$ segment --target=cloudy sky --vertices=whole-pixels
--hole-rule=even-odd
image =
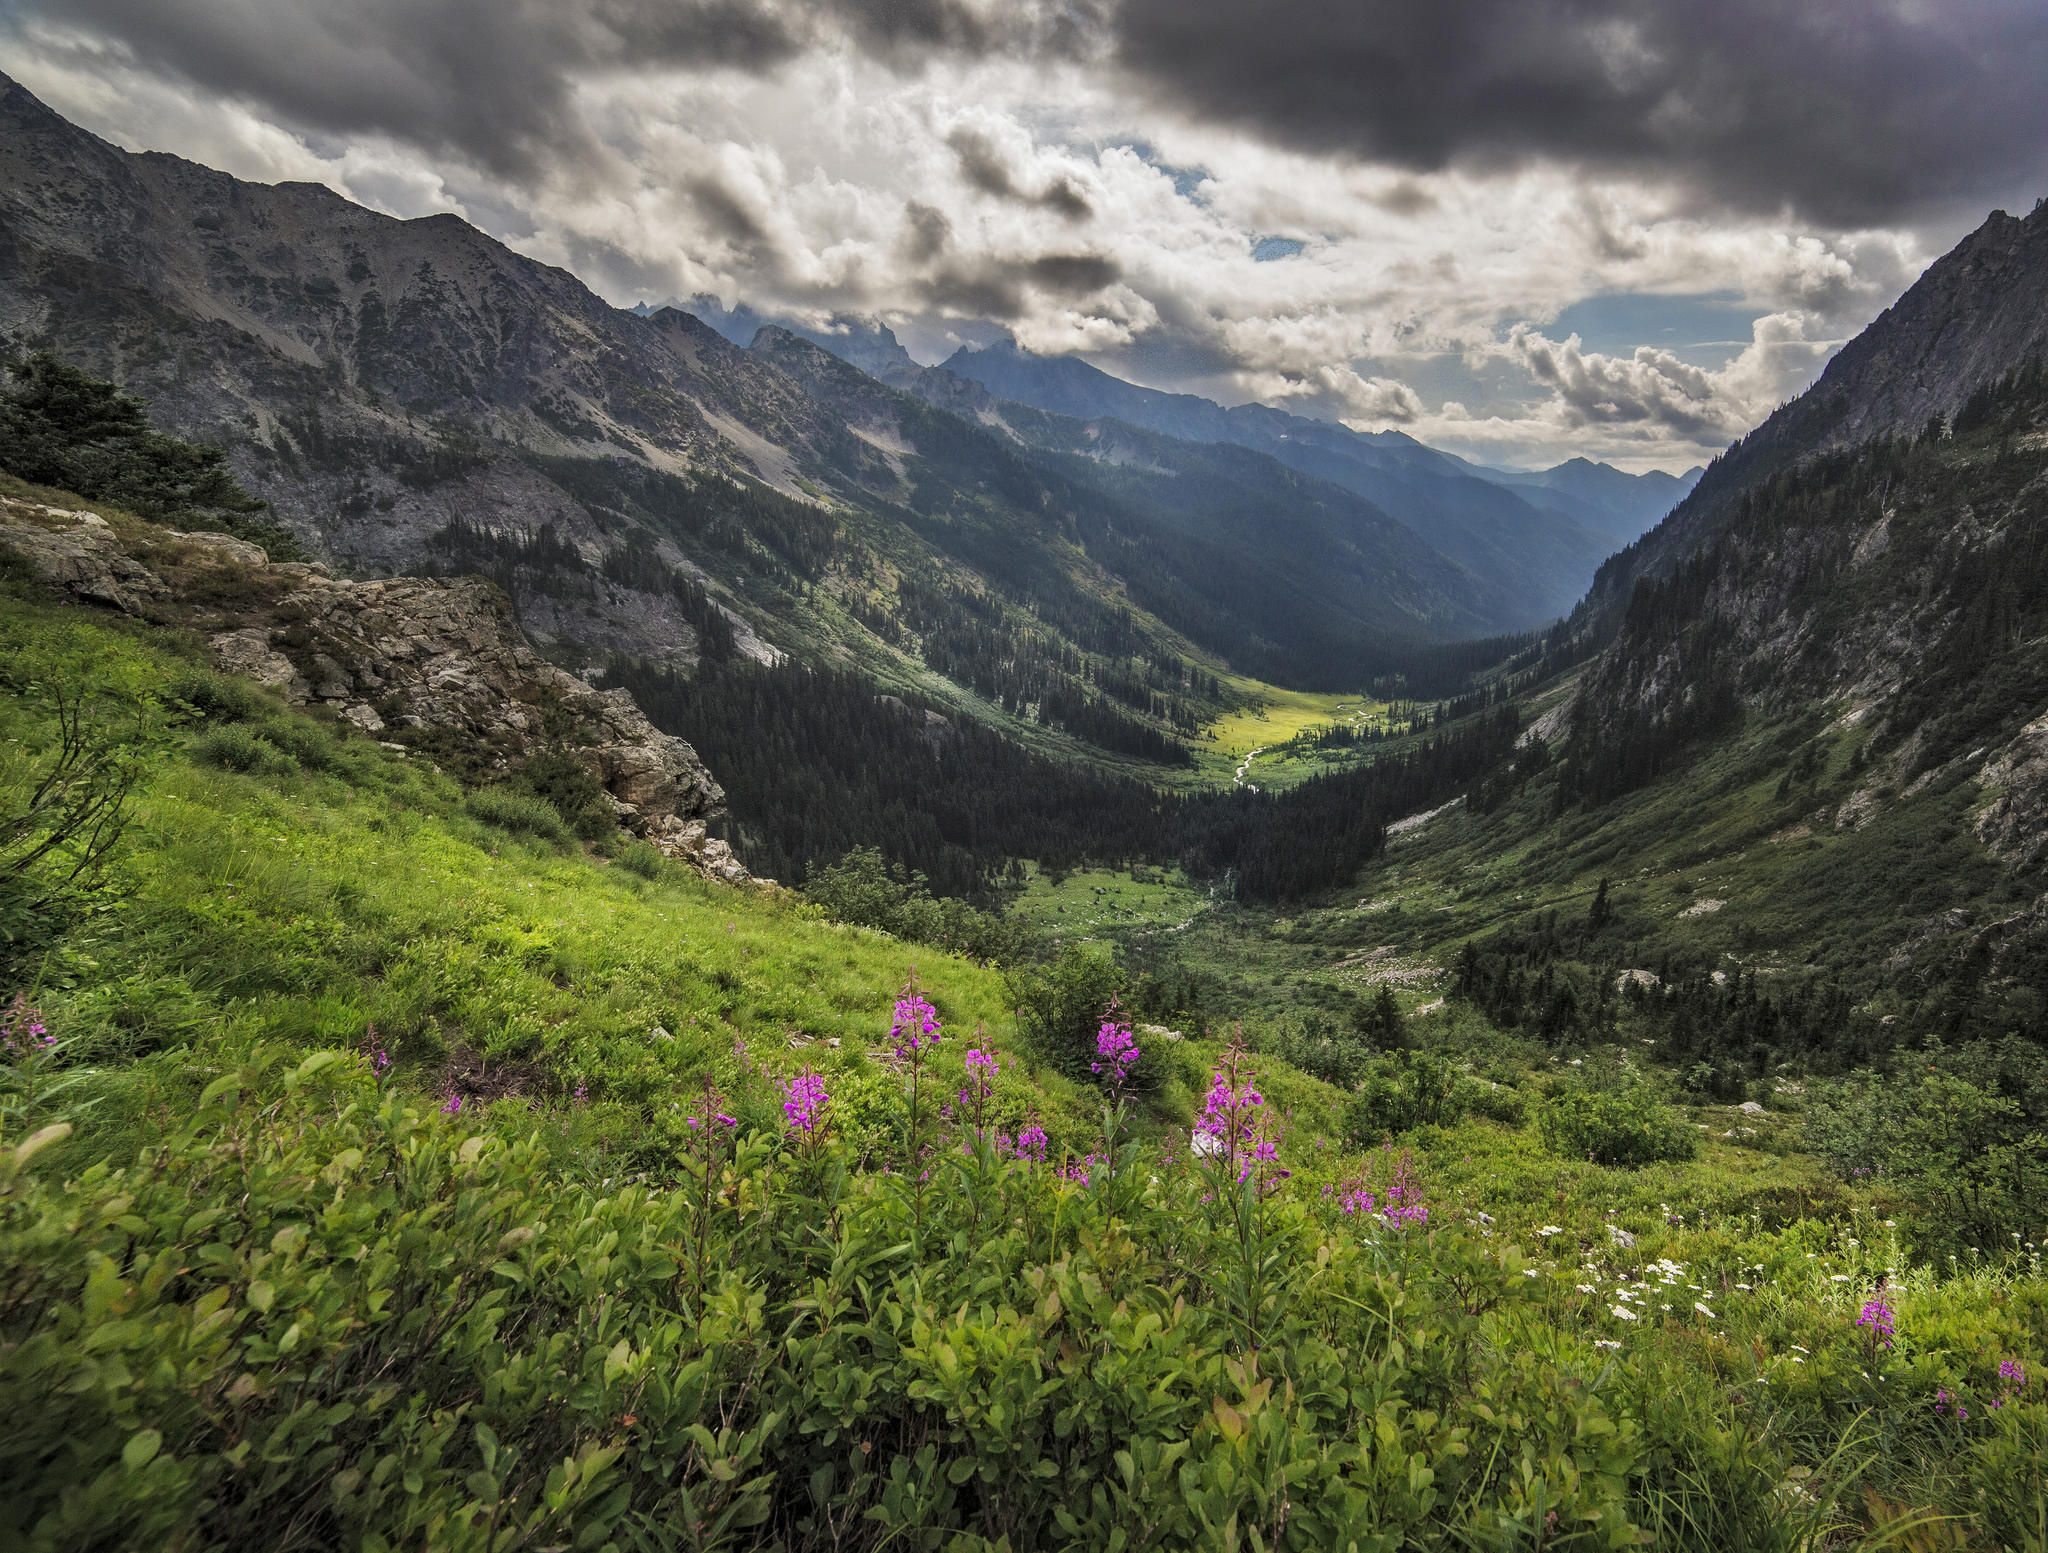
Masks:
[[[1828,356],[1994,205],[2023,213],[2048,186],[2048,8],[2034,0],[849,0],[0,0],[0,65],[66,116],[126,147],[170,150],[252,179],[314,179],[404,217],[450,209],[622,304],[711,294],[769,312],[879,315],[927,362],[1008,330],[1030,350],[1079,354],[1126,378],[1408,433],[1493,463],[1542,464],[1580,453],[1639,469],[1701,462],[1810,380]]]

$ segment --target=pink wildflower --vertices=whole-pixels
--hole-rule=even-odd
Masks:
[[[895,1055],[900,1059],[939,1043],[942,1029],[936,1010],[923,996],[912,992],[896,1001],[890,1035],[895,1044]]]
[[[782,1107],[788,1124],[792,1130],[807,1139],[814,1138],[820,1131],[825,1108],[830,1100],[821,1076],[808,1068],[785,1085],[785,1098]]]

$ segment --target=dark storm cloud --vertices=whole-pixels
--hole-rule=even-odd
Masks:
[[[752,249],[765,243],[768,234],[759,220],[740,198],[715,178],[690,179],[685,186],[693,203],[711,227],[738,247]]]
[[[458,151],[500,174],[521,177],[588,152],[587,133],[568,109],[573,78],[581,72],[682,61],[762,71],[793,57],[805,45],[802,33],[782,11],[747,0],[589,0],[573,5],[496,0],[29,0],[28,6],[68,25],[93,28],[130,46],[147,68],[184,77],[206,90],[262,103],[303,128],[340,135],[376,131],[434,149]]]
[[[1117,58],[1160,96],[1194,117],[1237,124],[1283,145],[1431,170],[1459,164],[1512,165],[1535,156],[1674,180],[1709,201],[1764,211],[1789,206],[1821,221],[1852,226],[1981,209],[1984,203],[2048,185],[2048,14],[2039,0],[1432,0],[1124,0],[1115,20]]]
[[[521,179],[589,156],[593,145],[569,101],[578,79],[611,71],[728,67],[764,74],[810,48],[850,46],[906,69],[936,54],[1071,55],[1101,31],[1090,4],[1017,3],[988,9],[954,0],[15,0],[17,13],[99,33],[129,46],[148,69],[180,76],[209,91],[262,104],[303,130],[336,135],[381,132],[420,146],[458,152],[499,174]]]
[[[952,234],[950,222],[943,212],[923,202],[912,200],[905,203],[905,232],[902,248],[904,255],[914,264],[926,264],[937,258],[950,243]]]
[[[1000,149],[983,132],[964,126],[951,132],[946,143],[954,153],[962,176],[971,186],[995,198],[1047,208],[1071,221],[1087,220],[1093,213],[1093,207],[1080,187],[1069,176],[1058,176],[1042,191],[1030,192],[1021,186]]]
[[[1022,320],[1031,310],[1029,292],[1076,302],[1108,288],[1121,278],[1121,267],[1110,257],[1094,254],[1047,254],[1029,259],[982,258],[945,263],[920,284],[925,301],[937,309],[1003,321]]]

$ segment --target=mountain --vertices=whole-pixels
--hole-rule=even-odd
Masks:
[[[1576,457],[1545,471],[1526,473],[1491,471],[1489,477],[1518,491],[1525,499],[1540,506],[1549,506],[1625,544],[1641,536],[1669,513],[1697,484],[1705,470],[1697,466],[1678,476],[1655,470],[1632,476],[1607,464]]]
[[[1808,1022],[1809,1050],[1868,1057],[1909,1038],[2048,1037],[2048,362],[2048,210],[2021,221],[1995,214],[1838,355],[1820,382],[1729,453],[1664,523],[1603,570],[1600,586],[1530,679],[1561,670],[1566,687],[1511,768],[1476,786],[1479,808],[1525,802],[1524,823],[1543,827],[1576,810],[1570,851],[1644,876],[1668,872],[1710,912],[1741,911],[1711,937],[1725,956],[1769,972],[1776,1010],[1702,1055],[1749,1066],[1785,1040],[1772,1021]],[[1653,953],[1668,929],[1642,929]]]
[[[1350,489],[1422,534],[1478,577],[1517,589],[1531,615],[1546,618],[1562,613],[1578,601],[1600,560],[1659,520],[1689,487],[1689,477],[1636,476],[1581,460],[1533,476],[1492,471],[1428,447],[1396,430],[1369,434],[1260,405],[1226,408],[1197,396],[1163,392],[1124,382],[1075,357],[1039,357],[1008,342],[981,348],[963,348],[943,364],[946,370],[981,383],[996,397],[1083,419],[1110,418],[1190,441],[1238,443],[1270,454],[1291,467]]]
[[[689,301],[669,304],[707,324],[730,341],[743,347],[750,345],[763,328],[771,325],[818,345],[870,375],[881,379],[892,371],[916,371],[919,366],[889,328],[878,320],[837,314],[820,327],[785,317],[761,314],[744,302],[728,309],[714,297],[701,294]],[[642,302],[630,310],[648,317],[662,309]]]
[[[1716,460],[1666,523],[1601,568],[1590,602],[1596,615],[1618,609],[1639,577],[1665,574],[1725,529],[1746,491],[1802,460],[1886,437],[1922,434],[1935,416],[1948,420],[1962,411],[1973,393],[2048,350],[2048,201],[2039,201],[2025,219],[1995,210],[1978,229],[1929,267],[1898,301],[1834,356],[1817,381]]]
[[[315,184],[254,185],[165,154],[127,154],[68,124],[12,81],[0,87],[0,343],[48,349],[146,396],[164,428],[226,447],[235,471],[314,552],[349,573],[483,572],[505,588],[526,631],[558,660],[590,671],[639,660],[688,669],[712,643],[766,663],[786,654],[839,663],[1072,752],[1172,763],[1186,757],[1178,742],[1226,705],[1219,670],[1336,689],[1412,671],[1437,643],[1522,628],[1541,616],[1506,586],[1474,575],[1353,493],[1256,455],[1156,448],[1150,470],[1030,443],[865,377],[833,377],[816,347],[747,349],[672,307],[643,316],[609,307],[567,272],[521,256],[449,214],[403,221],[368,211]],[[1185,492],[1228,464],[1229,474],[1188,501]]]

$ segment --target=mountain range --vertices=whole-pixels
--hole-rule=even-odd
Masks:
[[[1578,457],[1542,472],[1493,469],[1426,446],[1398,430],[1369,433],[1254,403],[1228,408],[1198,396],[1160,391],[1124,381],[1078,358],[1036,356],[1006,338],[988,346],[963,347],[936,368],[921,368],[884,322],[838,317],[821,328],[700,297],[676,304],[743,346],[767,326],[795,332],[881,380],[941,403],[959,401],[952,377],[980,384],[1000,405],[1017,404],[1088,422],[1116,422],[1196,444],[1229,444],[1258,450],[1296,471],[1350,490],[1423,536],[1479,579],[1505,583],[1521,602],[1516,624],[1533,625],[1568,611],[1583,594],[1600,560],[1648,530],[1691,490],[1703,471],[1630,473]],[[982,418],[1016,432],[1015,418],[996,406],[980,406]]]
[[[313,184],[251,184],[171,155],[127,153],[69,124],[12,81],[0,82],[0,345],[50,350],[147,398],[164,429],[225,447],[235,470],[310,551],[352,575],[480,571],[504,586],[524,627],[556,660],[592,673],[625,662],[689,668],[710,638],[760,662],[838,663],[1035,739],[1108,758],[1175,762],[1177,742],[1230,701],[1222,674],[1324,689],[1444,683],[1443,645],[1538,627],[1572,602],[1581,573],[1641,516],[1627,492],[1669,492],[1596,469],[1488,479],[1403,437],[1372,439],[1271,411],[1215,411],[1228,439],[1143,408],[1171,400],[1094,373],[1134,419],[1067,413],[997,396],[974,376],[869,352],[865,372],[783,328],[758,328],[744,349],[684,311],[613,309],[565,271],[522,256],[450,214],[400,221]],[[1597,538],[1588,497],[1601,480],[1613,535]]]

